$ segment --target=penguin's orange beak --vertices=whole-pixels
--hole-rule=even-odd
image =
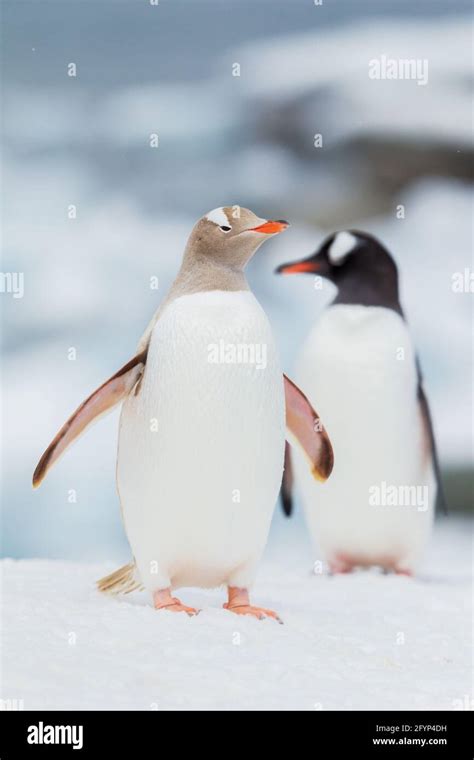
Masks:
[[[319,268],[319,264],[320,263],[310,260],[306,260],[298,261],[292,263],[280,265],[275,271],[280,274],[310,273],[317,272]]]
[[[266,234],[278,234],[286,230],[289,225],[288,221],[282,220],[277,220],[275,221],[268,221],[254,228],[251,228],[247,231],[252,231],[261,233]]]

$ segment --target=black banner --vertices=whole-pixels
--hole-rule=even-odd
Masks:
[[[459,760],[473,757],[472,716],[467,712],[329,712],[285,713],[285,721],[280,721],[276,727],[268,712],[239,713],[237,719],[235,713],[221,712],[212,717],[212,726],[202,712],[72,712],[68,711],[54,712],[3,711],[0,715],[0,760],[16,760],[25,756],[92,757],[100,753],[123,753],[125,749],[133,751],[136,756],[141,750],[159,753],[165,745],[170,752],[170,744],[179,739],[180,751],[194,751],[211,741],[225,753],[229,742],[237,748],[240,738],[244,752],[250,737],[267,752],[278,742],[292,745],[296,737],[298,746],[312,747],[315,755],[334,751],[337,756],[344,751],[349,758],[352,754],[375,757],[401,756],[406,757],[450,757]],[[255,723],[249,728],[249,719]],[[295,729],[299,732],[291,737]]]

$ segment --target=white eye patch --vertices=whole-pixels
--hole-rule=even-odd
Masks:
[[[358,242],[357,238],[349,232],[344,231],[337,234],[328,250],[328,256],[331,263],[335,265],[341,264],[350,252],[354,249]]]
[[[228,218],[222,206],[213,210],[206,215],[206,219],[214,223],[219,226],[230,227]]]

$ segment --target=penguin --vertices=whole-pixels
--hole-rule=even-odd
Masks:
[[[151,595],[155,609],[196,615],[198,610],[181,602],[172,592],[179,587],[227,587],[228,599],[224,608],[235,613],[280,620],[276,612],[250,604],[249,592],[255,577],[257,565],[264,550],[282,476],[286,425],[293,441],[301,444],[313,476],[325,482],[333,466],[332,446],[316,412],[296,385],[281,372],[277,349],[266,314],[249,288],[243,269],[264,241],[286,230],[288,222],[266,220],[239,206],[216,208],[197,221],[188,240],[179,273],[139,343],[135,356],[93,393],[73,413],[41,457],[32,480],[36,488],[54,463],[94,420],[121,402],[116,478],[123,521],[134,560],[98,582],[99,590],[113,594],[145,588]]]
[[[297,381],[304,386],[310,400],[316,398],[334,447],[336,462],[331,480],[318,492],[308,478],[298,455],[292,456],[295,484],[301,494],[306,520],[314,545],[318,546],[332,573],[347,573],[358,567],[380,566],[384,571],[412,575],[418,564],[431,531],[437,493],[443,502],[439,463],[428,401],[424,390],[420,366],[399,297],[398,271],[395,261],[381,242],[366,232],[351,230],[334,233],[326,238],[318,250],[308,258],[278,266],[278,274],[308,273],[328,280],[336,286],[338,293],[314,325],[301,349],[296,376]],[[287,462],[282,490],[282,502],[285,513],[291,514],[293,474]]]

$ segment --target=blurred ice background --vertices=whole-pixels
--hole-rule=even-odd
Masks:
[[[133,355],[138,338],[177,271],[186,237],[194,221],[213,206],[243,204],[264,215],[291,220],[290,231],[261,251],[249,268],[249,278],[279,337],[285,369],[290,372],[299,344],[332,291],[315,291],[310,278],[276,278],[272,272],[279,262],[311,253],[328,231],[354,226],[379,234],[400,264],[404,305],[417,342],[433,412],[451,509],[468,511],[472,501],[472,294],[452,292],[452,274],[472,268],[471,34],[468,1],[361,0],[314,5],[313,0],[162,0],[154,7],[147,0],[16,2],[5,0],[3,6],[3,272],[24,272],[24,298],[3,292],[2,553],[8,557],[37,556],[96,559],[127,557],[114,482],[117,412],[99,424],[67,455],[38,492],[31,492],[31,475],[40,454],[74,407],[93,389]],[[429,81],[425,87],[411,81],[375,81],[368,78],[368,60],[381,57],[429,59]],[[66,74],[71,61],[78,67],[75,79]],[[78,218],[68,219],[68,206],[76,205]],[[313,147],[316,133],[323,135],[323,148]],[[149,147],[152,133],[159,136],[159,148]],[[405,219],[397,219],[397,204],[405,206]],[[153,276],[159,277],[159,292],[149,287]],[[70,347],[78,352],[75,362],[67,358]],[[240,64],[240,78],[232,75],[234,63]]]

